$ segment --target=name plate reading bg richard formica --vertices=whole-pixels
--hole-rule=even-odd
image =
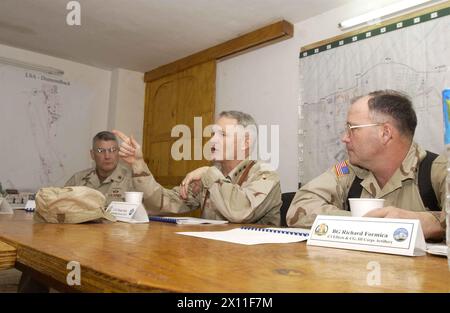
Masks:
[[[414,256],[419,255],[424,255],[426,246],[423,234],[419,220],[411,219],[399,219],[356,217],[328,216],[318,215],[311,229],[310,236],[307,243],[309,245],[376,252],[394,254]]]

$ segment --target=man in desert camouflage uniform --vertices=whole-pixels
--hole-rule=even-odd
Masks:
[[[120,155],[124,161],[131,165],[134,186],[136,190],[144,192],[144,204],[147,210],[154,213],[184,213],[200,208],[202,218],[210,219],[225,220],[235,223],[255,223],[275,225],[280,225],[281,188],[278,174],[269,168],[268,164],[249,159],[256,139],[256,125],[254,120],[250,115],[236,111],[227,111],[220,114],[216,124],[213,128],[213,136],[208,143],[211,148],[211,157],[216,165],[202,167],[187,174],[180,186],[169,190],[162,187],[154,178],[143,160],[141,149],[137,142],[118,131],[112,131],[123,140],[120,149]],[[255,131],[247,132],[248,128]]]
[[[91,158],[95,161],[95,167],[81,171],[75,174],[66,182],[65,186],[86,186],[97,190],[104,194],[107,201],[107,205],[112,201],[123,201],[125,191],[133,191],[131,175],[131,169],[125,164],[119,163],[119,145],[116,137],[113,133],[106,131],[101,131],[93,139],[91,154]]]
[[[433,154],[424,150],[413,141],[417,120],[411,101],[406,96],[394,91],[376,91],[353,100],[347,116],[347,127],[342,139],[346,146],[349,159],[339,163],[298,190],[287,212],[287,224],[293,227],[311,227],[317,215],[350,215],[347,199],[353,197],[385,199],[385,207],[373,210],[366,214],[367,217],[378,217],[419,219],[426,239],[431,240],[442,240],[445,232],[445,215],[443,211],[445,200],[446,157],[440,156],[429,162],[428,172],[422,165],[426,164],[424,160]],[[436,200],[429,205],[419,189],[419,177],[424,178],[420,173],[422,169],[424,175],[428,175],[430,196]],[[359,194],[351,195],[355,187],[359,190]]]
[[[76,173],[66,182],[65,186],[86,186],[98,190],[106,197],[107,205],[112,201],[123,201],[124,196],[124,192],[133,190],[132,186],[131,171],[129,167],[119,162],[119,147],[117,139],[113,133],[106,131],[102,131],[95,135],[92,142],[91,156],[95,163],[95,167]],[[33,278],[31,274],[25,270],[22,275],[19,283],[18,292],[23,293],[48,293],[50,287]]]

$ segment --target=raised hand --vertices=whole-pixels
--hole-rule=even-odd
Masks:
[[[142,153],[141,147],[137,142],[132,136],[130,137],[126,135],[120,131],[116,130],[111,131],[119,138],[122,140],[122,143],[120,144],[119,155],[123,161],[131,165],[138,160],[143,158]]]

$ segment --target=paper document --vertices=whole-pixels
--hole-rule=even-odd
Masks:
[[[426,252],[430,254],[436,255],[447,256],[448,252],[448,248],[446,243],[427,243],[426,246]]]
[[[178,234],[222,241],[247,245],[270,243],[290,243],[303,241],[307,240],[309,234],[309,230],[284,228],[268,228],[246,227],[242,227],[226,231],[195,232],[178,232]]]

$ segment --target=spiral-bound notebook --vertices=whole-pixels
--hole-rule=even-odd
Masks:
[[[222,241],[247,245],[270,243],[290,243],[304,241],[308,239],[309,235],[309,229],[293,228],[269,228],[247,227],[242,227],[226,231],[195,232],[176,232],[178,234]]]
[[[149,221],[153,221],[178,224],[189,225],[211,224],[224,224],[228,223],[228,221],[220,220],[212,220],[199,218],[191,217],[175,217],[155,216],[149,216]]]

